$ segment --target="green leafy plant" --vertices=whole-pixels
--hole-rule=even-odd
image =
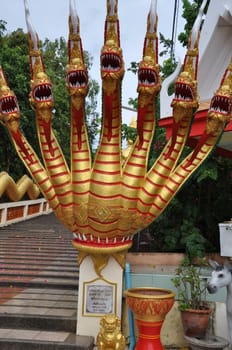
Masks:
[[[205,248],[206,240],[201,233],[200,229],[197,228],[192,221],[185,219],[184,218],[182,224],[180,227],[180,243],[185,247],[185,251],[188,257],[190,263],[191,262],[196,258],[199,257],[204,257],[205,253]]]
[[[203,259],[201,259],[201,265],[197,266],[193,265],[189,259],[190,258],[184,258],[180,265],[176,270],[176,274],[172,281],[174,285],[177,289],[178,296],[179,308],[182,311],[188,309],[205,309],[209,307],[206,301],[206,292],[207,278],[201,277],[201,270],[204,265]]]

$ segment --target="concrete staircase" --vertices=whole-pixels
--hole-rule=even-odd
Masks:
[[[94,342],[92,337],[75,335],[78,291],[78,276],[77,253],[71,244],[72,234],[61,225],[53,214],[49,214],[5,227],[0,229],[0,350],[46,350],[71,349],[82,350],[93,349]]]

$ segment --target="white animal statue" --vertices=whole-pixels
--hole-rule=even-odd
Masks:
[[[207,289],[209,293],[216,293],[220,287],[227,287],[226,307],[227,319],[230,342],[232,345],[232,265],[230,265],[227,261],[222,265],[218,264],[217,262],[213,260],[209,260],[209,264],[213,269],[212,274],[207,286]]]

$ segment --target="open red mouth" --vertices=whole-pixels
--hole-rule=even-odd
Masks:
[[[2,114],[9,114],[18,112],[19,110],[16,98],[15,96],[6,96],[8,97],[3,97],[0,101],[0,109]]]
[[[36,86],[34,89],[33,95],[36,101],[42,102],[51,101],[53,97],[52,98],[52,93],[51,84],[43,84]]]
[[[84,88],[87,86],[88,82],[88,78],[87,73],[83,70],[74,70],[76,71],[72,71],[67,74],[67,81],[69,85],[70,88]]]
[[[158,78],[156,72],[154,70],[145,68],[141,68],[140,70],[139,68],[138,74],[139,84],[145,86],[153,86],[157,84],[158,82]]]
[[[231,99],[229,97],[218,95],[217,95],[212,98],[209,111],[222,114],[222,115],[226,115],[230,113],[231,111],[231,107],[232,107],[231,103]]]
[[[175,86],[175,99],[177,100],[188,101],[193,101],[194,97],[194,95],[191,86],[187,84],[183,83],[176,83]]]
[[[120,70],[121,66],[121,60],[119,56],[117,54],[113,53],[106,53],[101,55],[101,66],[102,70],[110,72],[115,72],[119,70]]]

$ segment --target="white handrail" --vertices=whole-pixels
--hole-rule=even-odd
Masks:
[[[21,221],[30,219],[34,217],[42,215],[51,213],[53,209],[50,209],[49,205],[45,199],[43,198],[39,198],[41,199],[31,200],[27,200],[23,201],[13,202],[0,203],[0,227],[7,226],[7,225]]]

